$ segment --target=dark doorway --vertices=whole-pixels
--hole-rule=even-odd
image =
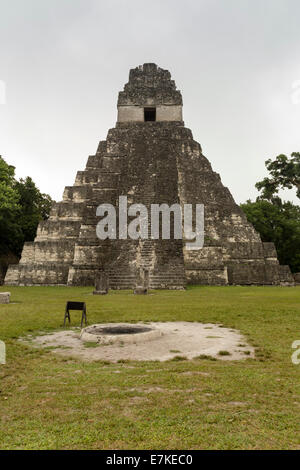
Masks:
[[[156,121],[156,108],[144,108],[144,121]]]

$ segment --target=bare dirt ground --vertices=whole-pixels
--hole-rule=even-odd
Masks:
[[[102,345],[87,343],[80,339],[80,329],[70,329],[39,336],[22,338],[21,341],[32,344],[37,347],[51,348],[53,352],[65,356],[74,357],[86,361],[94,361],[101,360],[115,362],[122,360],[155,361],[167,361],[179,356],[191,359],[203,355],[223,360],[240,360],[254,356],[254,348],[249,345],[239,331],[226,328],[221,325],[192,322],[176,322],[150,323],[146,324],[162,330],[163,335],[150,341],[127,344],[118,343],[106,345]]]

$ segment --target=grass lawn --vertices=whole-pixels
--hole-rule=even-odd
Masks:
[[[300,338],[300,288],[264,287],[191,287],[186,291],[156,291],[150,296],[134,296],[128,291],[112,291],[106,296],[90,296],[92,288],[40,287],[3,287],[0,290],[12,292],[12,305],[0,305],[0,339],[6,341],[7,365],[0,365],[0,449],[266,449],[300,449],[299,432],[300,405],[299,384],[300,366],[291,363],[291,343]],[[57,356],[48,349],[35,349],[17,342],[19,336],[57,330],[62,326],[66,300],[78,300],[87,302],[88,322],[182,321],[221,322],[224,326],[239,329],[256,348],[256,358],[237,362],[205,359],[158,362],[128,362],[113,364],[102,362],[84,363],[66,356]],[[80,312],[71,312],[72,325],[79,325]]]

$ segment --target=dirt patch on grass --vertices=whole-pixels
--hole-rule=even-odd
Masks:
[[[212,357],[221,360],[240,360],[254,356],[254,348],[247,344],[244,337],[237,331],[214,324],[205,324],[194,322],[167,322],[161,323],[157,322],[148,324],[161,330],[163,335],[150,341],[122,345],[118,344],[101,345],[91,348],[86,346],[84,342],[80,340],[80,330],[73,330],[67,329],[49,334],[32,337],[27,341],[32,345],[47,348],[51,347],[51,352],[68,357],[74,357],[86,361],[95,361],[99,360],[113,362],[125,360],[150,361],[166,361],[178,358],[178,349],[182,359],[192,359],[198,357]],[[240,344],[246,345],[249,355],[245,356],[244,349]],[[207,335],[208,327],[211,334]],[[27,342],[26,337],[21,340]]]

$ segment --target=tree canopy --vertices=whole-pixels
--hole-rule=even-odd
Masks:
[[[291,189],[295,187],[297,191],[297,197],[300,198],[300,153],[296,152],[292,153],[290,158],[283,154],[278,155],[274,161],[270,159],[265,162],[266,167],[269,172],[270,176],[265,178],[256,184],[256,188],[262,192],[260,198],[272,201],[276,196],[280,188],[281,189]]]
[[[280,205],[272,203],[266,200],[257,199],[255,203],[249,200],[241,206],[248,219],[259,233],[263,242],[273,242],[276,248],[280,264],[289,265],[293,272],[300,272],[300,207],[289,202],[285,202]]]
[[[9,165],[0,155],[0,254],[5,254],[12,253],[19,256],[25,241],[32,241],[36,234],[37,225],[40,221],[48,218],[50,212],[52,201],[49,195],[42,194],[30,177],[25,178],[18,181],[15,177],[15,167]]]
[[[255,229],[259,232],[263,242],[273,242],[276,248],[279,260],[281,264],[288,264],[293,272],[300,272],[300,207],[290,202],[283,202],[278,195],[279,189],[287,188],[288,189],[295,187],[297,191],[297,197],[300,198],[300,153],[294,151],[289,158],[283,154],[276,157],[273,161],[269,159],[265,163],[270,175],[255,185],[261,193],[257,198],[255,202],[249,200],[241,206],[249,221],[254,225]]]

